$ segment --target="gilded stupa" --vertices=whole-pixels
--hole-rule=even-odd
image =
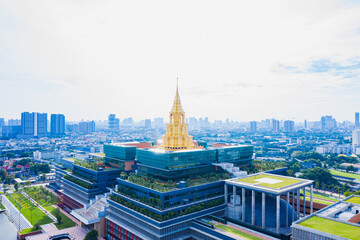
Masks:
[[[193,141],[193,137],[188,135],[188,124],[185,123],[185,113],[182,107],[180,98],[178,90],[178,84],[177,84],[175,97],[173,105],[169,115],[169,122],[166,128],[166,134],[162,138],[162,144],[160,147],[166,150],[172,151],[177,150],[191,149],[195,148]]]

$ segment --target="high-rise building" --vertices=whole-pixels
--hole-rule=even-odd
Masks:
[[[257,122],[255,121],[250,121],[250,132],[257,132]]]
[[[5,124],[5,122],[4,118],[0,118],[0,133],[1,135],[2,128]]]
[[[355,128],[359,128],[360,127],[359,118],[359,112],[355,112]]]
[[[199,128],[198,124],[198,120],[194,117],[190,117],[189,120],[189,129],[191,130],[195,130]]]
[[[50,132],[51,136],[61,136],[65,134],[65,116],[62,114],[51,114],[50,120]]]
[[[48,124],[47,117],[47,113],[37,113],[35,112],[31,113],[27,112],[23,112],[21,115],[21,127],[22,131],[21,136],[23,138],[34,138],[46,137],[47,135],[47,122]]]
[[[293,132],[295,127],[294,128],[295,124],[294,126],[294,121],[289,120],[285,120],[284,123],[284,131],[287,132]]]
[[[133,126],[134,125],[134,121],[132,117],[128,118],[126,118],[122,120],[122,125],[127,126]]]
[[[8,124],[6,125],[11,126],[21,126],[21,120],[19,119],[9,119],[8,122]]]
[[[154,124],[155,128],[160,129],[158,128],[163,128],[164,126],[164,119],[162,118],[155,118],[154,120]]]
[[[354,129],[352,133],[352,145],[353,153],[355,153],[358,151],[355,149],[360,148],[360,129]]]
[[[330,115],[325,115],[327,116],[322,116],[321,119],[321,130],[324,131],[334,129],[337,127],[337,123],[335,119]]]
[[[118,117],[117,119],[115,114],[109,114],[108,119],[108,128],[111,130],[119,130],[119,125],[120,121]]]
[[[304,120],[304,128],[307,129],[308,128],[308,124],[307,120]]]
[[[79,122],[79,132],[84,133],[90,133],[95,132],[95,121],[81,121],[83,122]]]
[[[150,129],[151,127],[151,119],[145,119],[145,123],[144,124],[145,128]]]
[[[279,132],[280,130],[280,121],[275,119],[273,119],[271,120],[272,126],[272,131],[275,132]]]

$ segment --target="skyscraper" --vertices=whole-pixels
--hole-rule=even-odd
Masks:
[[[109,114],[108,119],[108,128],[111,130],[119,130],[119,119],[118,117],[117,119],[115,114]]]
[[[257,122],[255,121],[250,121],[250,132],[257,132]]]
[[[83,122],[79,122],[79,132],[84,133],[90,133],[95,132],[95,121],[81,121]]]
[[[0,118],[0,134],[2,132],[2,128],[5,124],[5,122],[4,118]]]
[[[47,135],[47,113],[37,113],[35,112],[31,113],[27,112],[23,112],[21,115],[21,126],[22,132],[21,137],[24,138],[42,137],[46,137]]]
[[[151,127],[151,119],[145,119],[145,125],[144,123],[145,127],[145,128],[150,129]]]
[[[284,123],[284,131],[287,132],[293,132],[294,130],[294,121],[289,120],[285,120]]]
[[[51,114],[51,119],[50,134],[53,136],[61,136],[65,134],[65,116],[62,114]]]
[[[272,131],[275,132],[279,132],[280,128],[280,124],[279,120],[273,119],[272,120]]]
[[[355,112],[355,128],[358,128],[360,126],[359,121],[359,112]]]

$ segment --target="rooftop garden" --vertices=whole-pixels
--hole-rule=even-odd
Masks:
[[[300,180],[290,178],[275,176],[267,174],[259,174],[254,176],[238,179],[237,181],[256,185],[270,188],[277,189],[301,182],[303,181],[299,179]]]
[[[7,196],[7,197],[13,204],[24,216],[33,226],[35,223],[39,223],[39,225],[48,224],[54,222],[29,200],[23,195],[17,192],[12,194]]]
[[[57,204],[58,200],[58,197],[56,196],[48,190],[41,186],[37,187],[31,186],[33,187],[28,187],[22,188],[22,191],[29,195],[29,196],[46,209],[47,208],[55,204]]]
[[[360,180],[360,174],[352,173],[345,172],[331,169],[330,172],[333,175],[341,176],[343,177],[354,178]]]
[[[25,192],[33,199],[48,211],[54,216],[56,216],[56,210],[57,208],[53,206],[58,203],[58,197],[54,195],[51,191],[48,190],[43,187],[26,187],[28,188],[23,188],[24,193]],[[55,224],[55,225],[59,230],[75,226],[77,224],[71,220],[71,219],[61,212],[59,211],[58,213],[61,217],[61,221],[53,224]],[[34,231],[38,230],[34,225],[34,228],[27,229],[23,230]]]
[[[360,197],[356,196],[354,196],[346,200],[346,202],[357,204],[360,204]]]
[[[90,184],[86,182],[76,178],[68,175],[64,175],[63,178],[76,184],[87,189],[92,189],[92,188],[91,184]]]
[[[95,170],[95,171],[99,169],[97,168],[103,168],[104,166],[103,160],[99,160],[99,159],[92,161],[94,162],[85,161],[81,161],[77,159],[75,159],[74,162],[74,164],[91,170]]]
[[[163,181],[155,178],[150,177],[146,177],[132,174],[130,174],[127,180],[132,183],[140,185],[160,192],[165,192],[178,189],[177,183],[172,181],[166,182]],[[187,179],[185,180],[187,185],[185,186],[190,187],[191,187],[200,185],[208,183],[216,182],[222,180],[230,178],[232,176],[228,173],[224,172],[220,173],[211,173],[201,176],[199,176],[193,179]]]
[[[210,201],[211,202],[204,203],[200,203],[189,207],[183,210],[177,211],[170,211],[168,212],[164,215],[157,214],[143,207],[134,204],[133,202],[129,201],[122,197],[111,194],[110,197],[111,200],[120,204],[135,211],[140,213],[153,219],[159,221],[164,221],[178,217],[189,214],[220,205],[224,203],[224,199],[222,198]]]
[[[358,239],[360,239],[360,228],[356,226],[340,222],[314,216],[313,216],[299,223],[299,225],[307,227],[327,233],[353,240]]]

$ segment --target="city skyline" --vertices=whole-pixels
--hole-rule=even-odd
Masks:
[[[24,1],[1,1],[0,27],[2,34],[0,38],[0,79],[3,90],[0,99],[4,103],[0,116],[7,118],[17,118],[22,111],[59,113],[69,116],[69,120],[92,119],[105,119],[109,113],[114,113],[122,119],[129,116],[139,119],[161,117],[166,118],[177,77],[179,78],[179,89],[189,116],[207,116],[211,119],[224,119],[229,118],[239,121],[247,121],[271,118],[314,121],[325,115],[332,115],[339,121],[353,119],[353,114],[358,111],[359,94],[360,44],[359,38],[360,4],[353,1],[327,1],[310,3],[294,2],[290,6],[283,2],[241,3],[230,1],[225,4],[218,4],[214,1],[197,1],[193,3],[170,1],[154,4],[143,3],[144,8],[135,3],[89,4],[82,2],[56,2],[40,1],[36,3],[28,3]]]

